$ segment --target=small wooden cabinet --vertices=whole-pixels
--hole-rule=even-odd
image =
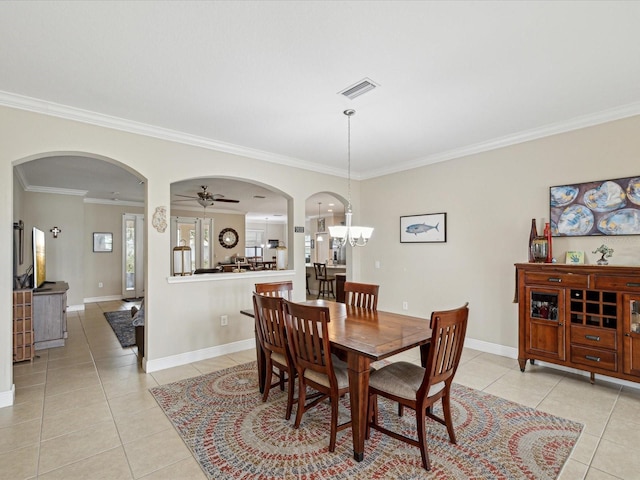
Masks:
[[[67,297],[68,283],[60,281],[51,284],[47,284],[42,288],[34,290],[33,297],[33,312],[34,324],[35,346],[35,350],[64,346],[67,335],[67,319],[66,315],[67,307]]]
[[[23,289],[13,291],[13,362],[17,362],[29,360],[32,361],[34,357],[34,341],[33,320],[32,289]]]
[[[519,348],[518,359],[521,370],[525,371],[526,361],[540,360],[588,371],[593,375],[597,373],[633,381],[640,381],[640,268],[633,267],[545,264],[528,263],[516,264],[517,280],[517,297],[519,304]]]

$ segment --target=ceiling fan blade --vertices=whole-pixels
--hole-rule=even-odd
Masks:
[[[216,202],[238,203],[239,203],[239,200],[228,199],[220,198],[216,198],[212,200]]]
[[[192,199],[197,199],[198,197],[191,196],[178,194],[173,194],[176,196]]]

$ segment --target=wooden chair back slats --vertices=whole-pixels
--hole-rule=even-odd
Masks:
[[[331,367],[330,355],[324,353],[329,351],[328,334],[329,310],[325,307],[305,306],[285,301],[285,310],[288,315],[287,320],[289,326],[287,332],[289,336],[292,353],[298,366],[326,374]]]
[[[345,300],[346,304],[360,307],[371,310],[377,310],[379,285],[353,282],[344,282]]]
[[[261,295],[254,293],[253,297],[255,314],[256,328],[259,338],[262,342],[264,348],[287,356],[287,343],[285,325],[284,311],[282,307],[282,299],[279,297],[272,297]]]
[[[281,297],[291,301],[293,287],[293,283],[291,281],[286,281],[282,282],[278,282],[262,283],[255,284],[256,293],[263,295],[270,296]]]
[[[468,314],[468,303],[456,310],[433,312],[431,319],[432,336],[425,374],[425,378],[420,388],[418,395],[423,391],[428,392],[429,386],[452,379],[457,369],[462,352],[466,330]]]

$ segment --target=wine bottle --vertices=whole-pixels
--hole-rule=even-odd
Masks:
[[[547,254],[546,263],[552,263],[552,237],[551,232],[550,223],[545,223],[544,234],[544,235],[547,240],[548,247],[547,248]]]
[[[533,246],[534,240],[537,236],[536,220],[533,218],[531,224],[531,228],[529,242],[529,254],[528,259],[529,263],[534,263],[535,261],[534,255],[533,252]]]

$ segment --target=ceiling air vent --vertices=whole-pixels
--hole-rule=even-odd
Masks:
[[[374,89],[379,86],[371,80],[366,78],[338,93],[350,99],[353,99],[365,93]]]

